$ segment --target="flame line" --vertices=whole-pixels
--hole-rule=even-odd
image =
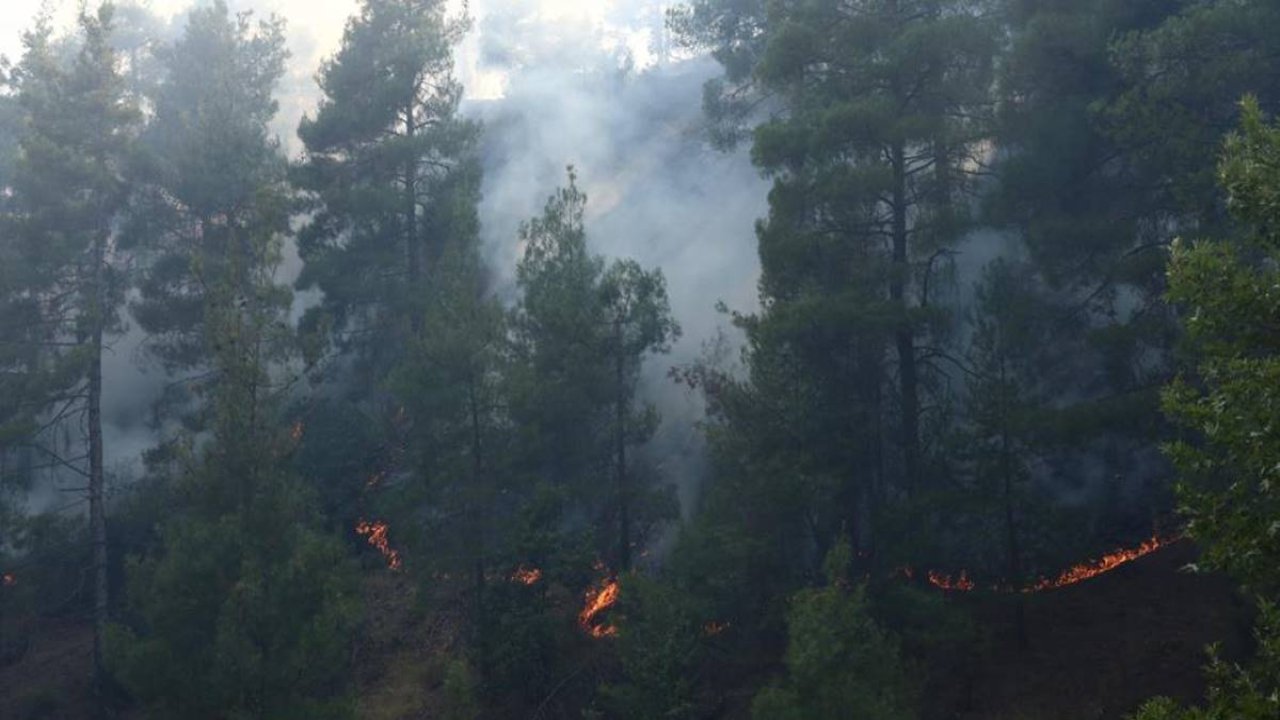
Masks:
[[[1121,566],[1151,554],[1181,540],[1181,536],[1163,537],[1156,535],[1134,548],[1119,549],[1105,555],[1098,559],[1084,562],[1068,568],[1053,578],[1041,578],[1015,591],[1029,594],[1064,588],[1107,573]],[[977,589],[976,585],[968,576],[963,570],[955,577],[936,571],[929,571],[926,576],[930,585],[947,592],[969,592]],[[915,575],[910,567],[899,568],[899,573],[910,579]],[[1012,588],[995,586],[989,589],[994,592],[1015,592]]]

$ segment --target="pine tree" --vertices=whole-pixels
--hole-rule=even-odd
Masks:
[[[1217,163],[1221,138],[1235,127],[1240,118],[1238,100],[1245,95],[1254,95],[1265,112],[1280,110],[1280,7],[1267,0],[1214,0],[1206,2],[1155,5],[1167,13],[1160,23],[1141,26],[1115,40],[1110,49],[1111,63],[1124,82],[1124,89],[1099,110],[1096,125],[1127,151],[1128,159],[1144,181],[1151,203],[1169,218],[1177,231],[1224,234],[1231,218],[1218,186]]]
[[[631,571],[633,546],[638,540],[633,526],[637,503],[644,495],[638,491],[636,472],[627,456],[628,448],[652,438],[658,419],[653,406],[636,407],[637,385],[642,363],[648,355],[668,352],[672,341],[680,336],[681,330],[671,314],[664,276],[660,270],[647,271],[633,260],[619,260],[610,265],[599,282],[605,320],[608,324],[607,357],[613,367],[613,466],[615,479],[614,502],[618,525],[617,567],[620,572]]]
[[[246,276],[236,282],[248,284],[247,274],[261,261],[253,257],[252,234],[287,230],[285,160],[268,128],[278,108],[273,94],[283,73],[286,56],[282,21],[275,17],[252,26],[247,13],[232,17],[222,0],[191,12],[182,38],[159,51],[164,71],[153,97],[154,114],[143,137],[145,184],[132,213],[129,231],[147,251],[148,262],[141,288],[142,299],[132,307],[134,316],[153,337],[149,347],[172,371],[204,376],[208,359],[204,322],[208,319],[209,289],[222,274],[221,262],[235,261]]]
[[[126,228],[150,259],[135,316],[156,338],[153,346],[168,368],[194,374],[201,397],[184,431],[168,444],[167,464],[151,468],[173,488],[171,514],[162,525],[158,547],[129,562],[129,622],[114,628],[112,666],[133,697],[157,715],[191,717],[346,717],[350,710],[346,679],[357,606],[352,566],[340,542],[321,533],[313,497],[287,470],[288,451],[295,444],[283,427],[279,406],[296,370],[298,343],[288,318],[292,294],[277,282],[291,208],[283,158],[267,127],[277,110],[273,94],[285,61],[282,23],[275,18],[252,26],[248,15],[231,16],[224,2],[192,11],[182,38],[163,52],[164,74],[152,97],[155,111],[144,138],[143,184]]]
[[[25,424],[20,443],[32,448],[47,461],[87,480],[93,568],[95,676],[101,686],[108,609],[106,502],[102,424],[102,358],[112,335],[120,329],[118,311],[124,296],[123,256],[114,231],[129,197],[125,174],[138,115],[125,99],[125,89],[110,42],[112,6],[104,2],[94,14],[84,8],[78,19],[80,48],[69,65],[61,63],[52,46],[50,22],[45,17],[24,38],[26,53],[14,76],[27,130],[22,137],[10,202],[13,245],[17,260],[5,285],[5,336],[18,338],[15,371],[9,377],[17,386]],[[41,431],[82,416],[85,434],[82,454],[70,457],[44,442]]]
[[[748,336],[746,386],[719,377],[704,387],[733,395],[713,401],[724,427],[726,475],[739,489],[721,494],[726,502],[790,513],[778,535],[805,534],[811,541],[807,565],[812,568],[842,531],[847,531],[859,557],[872,557],[886,509],[937,485],[927,481],[940,475],[926,408],[946,406],[936,362],[947,339],[944,272],[948,256],[961,245],[975,188],[973,171],[982,166],[996,44],[992,27],[973,4],[937,0],[846,3],[815,0],[767,4],[762,14],[752,3],[698,2],[684,17],[686,35],[733,59],[754,58],[750,73],[731,63],[726,79],[750,80],[751,89],[771,111],[753,131],[752,160],[773,179],[769,217],[758,225],[762,313],[737,319]],[[784,503],[765,501],[777,484],[787,484]],[[747,433],[753,438],[739,443],[733,436]]]
[[[291,441],[277,410],[282,379],[278,370],[293,344],[288,342],[287,306],[280,308],[272,279],[282,240],[278,235],[253,234],[249,239],[257,264],[241,269],[236,248],[226,248],[219,277],[212,281],[204,324],[212,367],[220,376],[211,394],[211,442],[187,455],[176,480],[179,503],[162,529],[160,547],[152,555],[131,559],[129,570],[130,623],[115,628],[111,660],[116,673],[138,701],[156,715],[198,718],[341,718],[350,716],[349,678],[350,642],[359,613],[354,567],[341,542],[322,533],[311,494],[284,469]]]
[[[318,78],[323,96],[315,118],[305,118],[298,130],[305,147],[303,162],[296,168],[295,183],[309,195],[312,217],[299,236],[299,251],[306,264],[298,288],[317,288],[324,292],[323,305],[305,320],[310,332],[334,334],[344,349],[355,349],[366,360],[364,388],[380,381],[422,327],[427,268],[443,254],[449,237],[472,230],[478,173],[473,155],[478,127],[457,115],[463,88],[452,76],[452,52],[467,24],[446,18],[443,0],[364,0],[358,13],[349,21],[338,53],[323,65]]]
[[[488,292],[474,235],[455,238],[431,272],[424,305],[422,332],[392,373],[386,387],[415,422],[407,437],[409,456],[420,476],[398,488],[387,504],[395,507],[396,526],[412,537],[410,528],[419,527],[414,555],[424,577],[441,573],[472,577],[476,596],[473,621],[479,622],[486,579],[494,570],[502,577],[512,571],[506,527],[512,512],[508,463],[509,427],[503,381],[507,332],[505,311]]]
[[[648,355],[665,352],[680,330],[672,317],[661,271],[647,271],[632,260],[618,260],[608,265],[588,249],[584,217],[587,200],[571,168],[568,185],[549,198],[543,215],[522,226],[521,238],[525,251],[516,271],[522,296],[512,321],[515,333],[512,403],[513,418],[523,435],[525,462],[540,482],[567,492],[577,506],[595,518],[612,517],[618,532],[605,534],[614,550],[603,553],[620,572],[630,569],[632,546],[641,540],[639,529],[651,524],[665,513],[653,497],[654,488],[643,483],[627,450],[650,439],[658,418],[652,407],[636,407],[636,390],[641,364]],[[598,478],[613,475],[612,489],[602,485]]]

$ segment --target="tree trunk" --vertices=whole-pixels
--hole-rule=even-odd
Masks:
[[[484,569],[485,536],[482,519],[485,503],[477,500],[476,494],[485,497],[483,493],[485,478],[479,402],[476,386],[477,382],[473,372],[468,384],[468,396],[471,426],[471,451],[473,463],[473,493],[470,499],[471,506],[468,510],[472,525],[472,549],[474,563],[475,607],[478,623],[483,621],[483,612],[482,605],[485,582]]]
[[[1014,619],[1016,635],[1019,649],[1027,649],[1029,643],[1025,613],[1025,595],[1021,592],[1023,583],[1015,508],[1013,459],[1009,429],[1009,409],[1001,398],[1002,407],[999,414],[1001,426],[1001,472],[1003,477],[1005,525],[1006,529],[1007,557],[1009,578],[1015,598]],[[1005,392],[1005,369],[1001,366],[1001,393]]]
[[[630,497],[627,478],[626,459],[626,396],[624,370],[624,355],[622,323],[619,319],[615,324],[616,356],[615,360],[616,402],[615,434],[617,491],[619,506],[619,572],[627,572],[631,567],[632,562],[630,541],[631,537]]]
[[[100,238],[95,242],[92,293],[90,308],[92,323],[91,351],[88,370],[89,498],[90,504],[90,522],[94,584],[94,632],[93,665],[94,686],[99,695],[103,690],[105,679],[104,661],[106,632],[108,617],[108,580],[104,466],[101,407],[102,389],[102,359],[105,316],[105,238]]]
[[[415,333],[421,329],[423,320],[418,295],[422,272],[421,263],[421,250],[418,235],[417,210],[417,182],[418,164],[415,152],[411,149],[406,159],[404,208],[406,269],[407,273],[408,297],[412,327]],[[405,127],[406,137],[411,148],[416,132],[416,124],[414,118],[414,109],[412,103],[406,108]]]
[[[890,299],[901,315],[899,327],[895,334],[896,349],[898,358],[901,413],[899,440],[902,452],[905,487],[908,495],[914,495],[918,481],[919,423],[918,375],[914,348],[914,331],[907,316],[909,309],[906,297],[906,291],[910,270],[909,266],[907,216],[907,173],[904,144],[900,142],[892,147],[893,192],[892,265],[890,284]]]

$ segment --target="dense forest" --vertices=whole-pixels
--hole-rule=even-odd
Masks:
[[[594,718],[1274,720],[1280,716],[1280,124],[1280,5],[1263,0],[638,0],[648,49],[552,36],[519,3],[481,15],[447,0],[360,0],[324,60],[298,71],[288,18],[225,0],[201,0],[169,17],[145,3],[88,1],[64,24],[47,7],[23,31],[20,55],[0,62],[0,715],[5,718],[362,719]],[[500,92],[473,93],[460,57],[477,54],[500,72]]]

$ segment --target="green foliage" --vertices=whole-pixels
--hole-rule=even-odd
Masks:
[[[275,17],[252,25],[248,14],[232,15],[222,0],[190,12],[182,38],[158,52],[162,73],[153,91],[154,116],[142,138],[143,154],[138,164],[141,183],[124,237],[142,248],[148,261],[132,311],[141,326],[155,337],[148,347],[170,370],[192,372],[206,365],[211,305],[228,300],[209,294],[233,264],[239,276],[232,284],[253,282],[248,276],[272,258],[256,255],[278,253],[280,248],[253,242],[253,237],[288,230],[284,156],[268,128],[278,109],[273,96],[283,74],[287,57],[283,21]],[[276,302],[287,304],[290,296],[276,289]],[[174,389],[190,393],[189,383]]]
[[[1181,496],[1190,521],[1189,531],[1206,545],[1206,563],[1232,573],[1252,589],[1269,597],[1280,589],[1280,537],[1274,521],[1280,514],[1280,437],[1273,421],[1280,406],[1280,350],[1273,331],[1280,321],[1280,273],[1274,264],[1280,257],[1280,205],[1276,200],[1280,179],[1275,158],[1280,157],[1280,129],[1266,126],[1256,103],[1246,100],[1243,130],[1228,141],[1221,171],[1232,211],[1251,231],[1249,242],[1241,246],[1219,243],[1178,244],[1169,267],[1170,299],[1188,308],[1187,335],[1198,362],[1198,381],[1184,380],[1171,385],[1165,396],[1165,410],[1190,434],[1168,448],[1183,478]]]
[[[696,716],[693,696],[702,649],[703,627],[691,597],[680,589],[661,580],[633,574],[621,579],[621,605],[617,651],[622,669],[622,680],[605,684],[600,688],[602,703],[608,717],[639,720],[655,718],[690,718]]]
[[[353,527],[358,520],[360,495],[365,491],[367,480],[377,472],[378,450],[384,440],[385,429],[373,422],[356,403],[333,398],[304,398],[291,408],[302,433],[301,441],[290,459],[291,470],[296,477],[307,478],[314,490],[323,516],[343,527]]]
[[[118,311],[124,297],[124,261],[109,230],[126,205],[129,189],[126,173],[139,117],[125,95],[115,57],[106,40],[113,22],[110,4],[91,14],[86,7],[79,18],[78,37],[82,44],[71,58],[63,58],[55,49],[48,17],[24,35],[25,55],[12,73],[6,106],[21,122],[14,162],[7,168],[0,259],[0,368],[0,457],[19,448],[38,457],[29,464],[40,468],[62,463],[72,453],[56,441],[56,431],[84,412],[83,387],[101,352],[93,338],[120,329]],[[11,472],[22,460],[14,456],[7,464],[0,484],[17,480]]]
[[[0,617],[19,618],[35,615],[46,617],[67,617],[85,613],[92,605],[92,588],[85,583],[84,568],[91,564],[87,525],[81,517],[67,517],[54,513],[38,513],[22,518],[6,527],[6,550],[0,561],[7,561],[0,568],[0,574],[12,574],[13,584],[0,586]]]
[[[1029,563],[1044,556],[1044,548],[1061,543],[1049,518],[1052,504],[1032,479],[1032,465],[1051,456],[1054,445],[1045,428],[1052,400],[1059,389],[1055,384],[1054,361],[1053,304],[1040,289],[1031,266],[998,259],[984,267],[980,282],[976,283],[966,361],[966,383],[952,424],[956,434],[949,451],[958,482],[930,496],[924,511],[932,516],[925,524],[935,530],[916,535],[937,568],[965,568],[974,579],[989,578],[1003,586],[1022,587],[1030,575]]]
[[[1205,546],[1204,565],[1231,573],[1260,598],[1257,657],[1246,667],[1214,659],[1209,668],[1210,693],[1204,709],[1183,710],[1164,698],[1150,702],[1136,717],[1140,720],[1201,720],[1269,718],[1280,712],[1280,616],[1274,603],[1280,588],[1280,502],[1280,438],[1274,426],[1280,404],[1280,351],[1274,332],[1280,321],[1280,268],[1280,127],[1268,125],[1255,98],[1244,100],[1242,130],[1228,139],[1220,170],[1231,211],[1248,230],[1247,240],[1239,244],[1201,242],[1175,245],[1169,268],[1170,298],[1187,309],[1187,338],[1197,362],[1195,380],[1179,379],[1165,391],[1165,409],[1185,434],[1167,448],[1181,475],[1179,493],[1190,534]]]
[[[262,264],[242,274],[233,260],[210,293],[211,298],[237,297],[236,302],[212,302],[205,314],[207,353],[219,376],[212,395],[212,440],[178,467],[176,513],[163,525],[158,548],[133,561],[129,569],[130,623],[116,627],[111,665],[130,692],[155,717],[338,718],[351,714],[347,688],[350,641],[359,611],[353,566],[342,544],[315,531],[317,514],[308,495],[281,469],[280,443],[273,441],[269,420],[273,419],[271,361],[281,357],[271,352],[282,335],[278,304],[271,300],[270,272]],[[258,281],[245,289],[242,278]]]
[[[914,717],[915,691],[895,637],[877,624],[868,611],[865,587],[851,588],[847,574],[852,558],[847,541],[840,541],[827,557],[828,586],[804,590],[793,597],[788,615],[789,642],[785,658],[787,673],[785,680],[760,692],[752,705],[752,716],[760,720],[848,717],[894,720]]]
[[[486,621],[477,629],[473,646],[486,698],[520,707],[534,707],[553,692],[557,684],[573,671],[567,663],[571,655],[574,629],[564,616],[555,612],[545,592],[544,582],[529,587],[519,583],[501,582],[486,586],[482,616]]]
[[[507,342],[505,315],[498,303],[487,295],[477,249],[470,235],[452,239],[430,275],[419,333],[385,385],[413,422],[406,434],[408,457],[418,471],[418,478],[397,488],[388,504],[400,507],[401,527],[416,527],[415,553],[436,572],[467,574],[496,566],[508,571],[504,529],[512,508],[499,500],[504,492],[512,490],[503,380]],[[417,513],[424,507],[433,508],[426,518]]]
[[[525,249],[516,273],[522,297],[511,319],[514,337],[508,383],[512,420],[516,426],[516,466],[530,474],[529,485],[545,484],[565,491],[574,504],[595,521],[598,549],[622,570],[629,565],[630,546],[642,543],[652,526],[671,517],[670,504],[657,501],[653,477],[626,451],[647,441],[657,426],[656,410],[635,402],[641,364],[650,355],[665,353],[680,331],[672,315],[661,270],[646,270],[628,259],[609,264],[589,251],[583,218],[587,200],[570,168],[568,186],[555,191],[541,215],[521,227],[520,236]],[[601,482],[612,474],[613,483]]]
[[[296,344],[287,316],[292,295],[275,282],[286,227],[281,159],[264,126],[276,110],[270,95],[283,63],[281,27],[268,22],[253,36],[244,17],[232,22],[223,3],[195,12],[159,93],[153,141],[169,149],[154,187],[183,222],[149,239],[161,250],[156,266],[173,265],[186,280],[175,283],[189,303],[190,314],[165,317],[173,337],[181,341],[165,359],[179,367],[207,367],[201,420],[171,443],[170,463],[152,468],[173,487],[171,512],[162,524],[157,543],[129,562],[127,622],[115,627],[110,664],[135,700],[152,716],[204,718],[349,718],[353,706],[347,694],[351,643],[359,612],[355,570],[343,544],[319,532],[314,498],[283,470],[291,448],[278,409],[281,390],[289,385]],[[222,166],[217,143],[236,161]],[[182,228],[198,227],[194,244]],[[206,432],[207,441],[197,442],[196,431]]]
[[[1120,37],[1114,44],[1112,59],[1129,86],[1101,115],[1101,124],[1127,147],[1145,175],[1159,180],[1159,201],[1170,210],[1197,213],[1210,229],[1222,231],[1228,208],[1221,202],[1215,169],[1219,140],[1239,119],[1236,101],[1247,93],[1258,97],[1263,108],[1273,112],[1280,104],[1276,81],[1280,78],[1280,9],[1267,0],[1240,0],[1228,2],[1201,2],[1180,4],[1179,12],[1152,29]]]
[[[770,98],[753,134],[752,161],[773,180],[768,218],[758,224],[761,312],[734,318],[746,335],[745,378],[706,363],[685,374],[708,397],[715,478],[703,505],[715,521],[742,526],[702,536],[762,541],[758,552],[746,552],[751,573],[777,598],[803,583],[838,536],[846,532],[859,551],[875,546],[883,558],[899,536],[884,532],[890,512],[942,477],[944,460],[927,449],[941,446],[922,409],[942,415],[950,403],[945,375],[922,348],[948,344],[947,261],[972,221],[966,209],[975,186],[963,167],[974,161],[990,128],[988,104],[996,45],[993,25],[972,5],[947,1],[843,3],[816,1],[788,3],[696,2],[673,15],[673,26],[691,42],[713,48],[726,62],[726,81],[751,83]]]
[[[767,2],[763,0],[694,0],[667,9],[667,24],[678,43],[686,49],[710,53],[724,69],[726,76],[708,81],[704,86],[703,103],[712,142],[719,147],[729,149],[750,138],[751,127],[763,93],[753,82],[753,75],[768,38],[765,28]]]
[[[350,639],[359,613],[353,566],[342,544],[305,528],[306,506],[286,495],[270,505],[210,520],[190,516],[165,526],[162,556],[136,559],[130,568],[131,627],[116,626],[111,664],[118,677],[153,717],[222,718],[349,718],[350,699],[346,694]]]
[[[303,327],[319,341],[334,341],[366,360],[359,386],[369,395],[409,346],[420,325],[426,273],[453,242],[474,236],[479,173],[474,152],[479,126],[457,115],[463,89],[453,76],[453,51],[467,24],[448,18],[441,0],[364,0],[346,28],[339,51],[323,65],[317,78],[323,97],[315,116],[304,118],[297,132],[305,147],[302,162],[294,168],[293,181],[303,193],[309,219],[298,235],[298,248],[305,265],[296,286],[323,290],[323,304],[309,313]]]
[[[1002,181],[988,200],[989,219],[997,226],[1014,226],[1020,233],[1020,245],[1028,251],[1036,269],[1052,287],[1090,292],[1102,281],[1147,283],[1162,270],[1152,267],[1149,277],[1128,277],[1122,272],[1136,257],[1160,255],[1153,248],[1129,256],[1129,250],[1160,240],[1147,234],[1141,222],[1150,212],[1151,196],[1136,189],[1138,171],[1129,155],[1131,148],[1097,122],[1098,108],[1128,87],[1121,70],[1111,63],[1110,45],[1115,37],[1151,27],[1176,11],[1175,4],[1160,0],[1136,0],[1124,3],[1095,0],[1069,3],[1011,0],[1007,3],[1012,42],[1000,65],[998,105],[999,137],[1010,151],[997,165]],[[1104,292],[1085,306],[1099,305],[1100,320],[1115,298]]]

